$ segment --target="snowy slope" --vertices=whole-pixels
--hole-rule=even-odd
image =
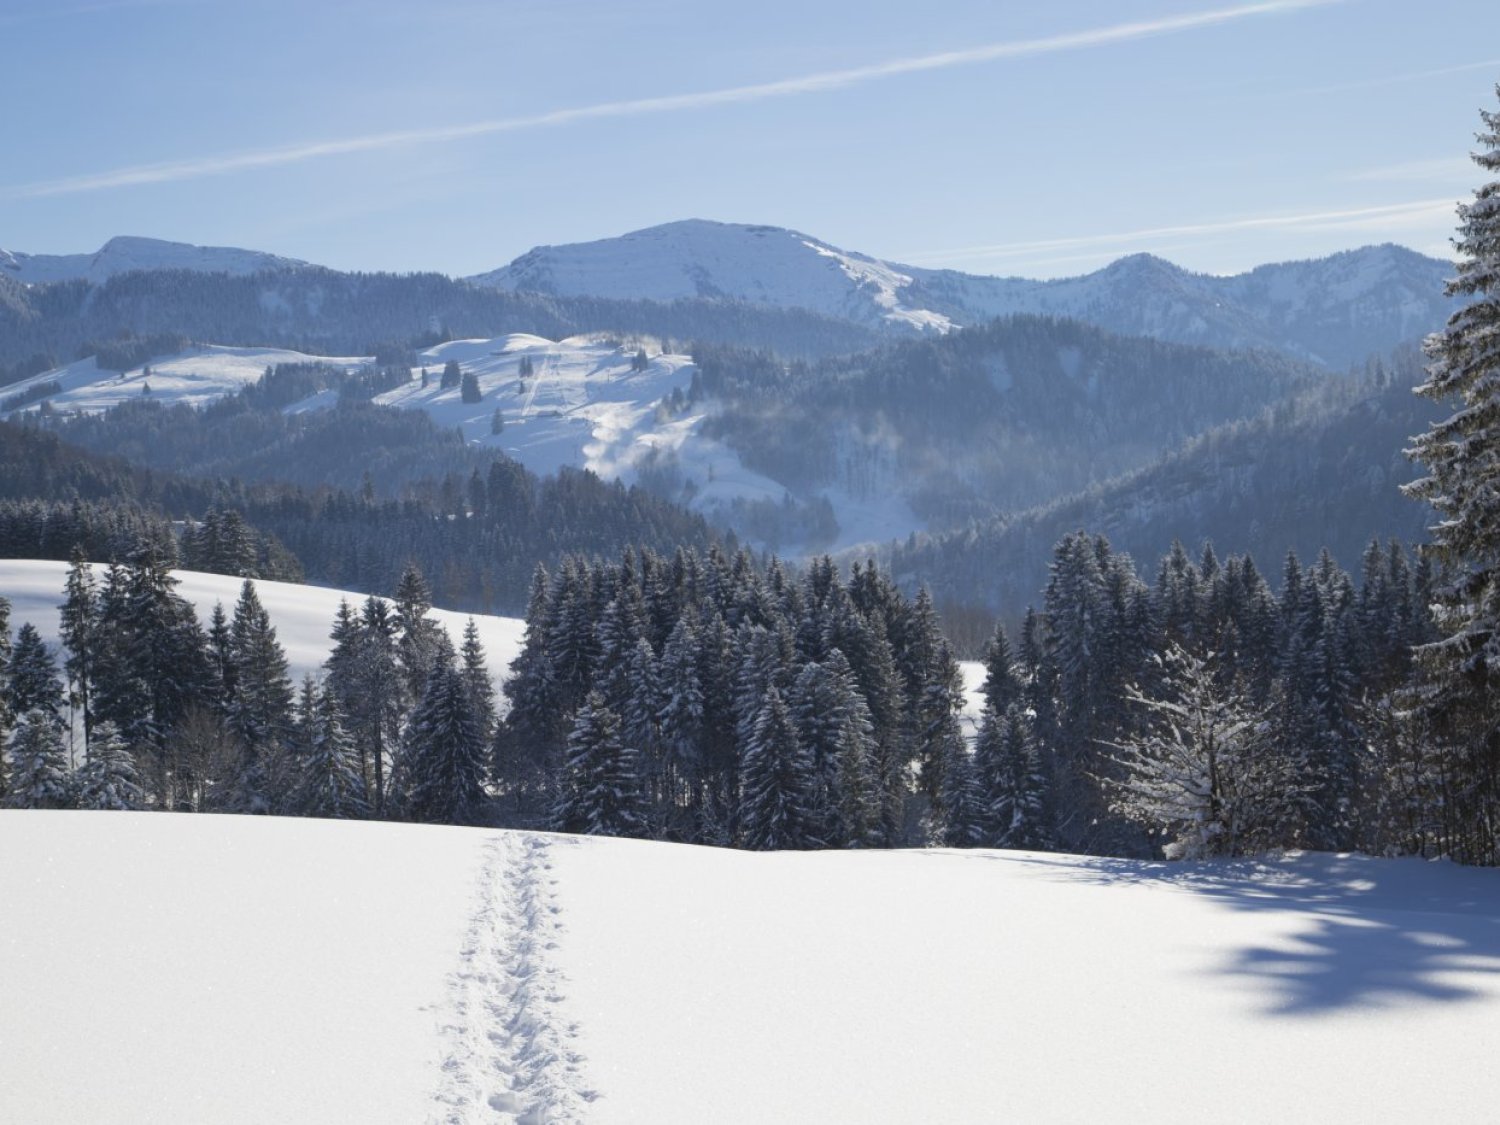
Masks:
[[[1148,254],[1131,255],[1086,276],[1049,281],[994,277],[912,267],[838,249],[815,238],[781,228],[694,220],[669,224],[591,243],[537,247],[503,268],[469,279],[478,284],[567,295],[667,299],[696,296],[724,296],[770,305],[809,308],[828,315],[905,330],[943,330],[1008,314],[1031,313],[1079,319],[1121,333],[1224,348],[1260,346],[1339,369],[1438,329],[1452,307],[1441,292],[1452,265],[1393,245],[1371,246],[1312,261],[1274,264],[1232,278],[1195,274]]]
[[[558,342],[516,333],[496,340],[463,340],[441,344],[420,354],[419,361],[431,374],[426,389],[419,380],[376,398],[378,403],[427,411],[444,427],[460,427],[470,441],[499,448],[537,474],[548,475],[564,465],[590,469],[603,478],[637,484],[644,466],[666,467],[679,484],[671,498],[710,516],[737,500],[781,502],[786,492],[782,483],[744,466],[735,450],[701,433],[709,408],[701,404],[676,415],[658,414],[656,406],[677,390],[687,394],[694,369],[689,357],[648,350],[649,364],[643,373],[630,370],[636,348],[578,338]],[[903,535],[919,523],[903,500],[894,494],[862,502],[832,490],[827,494],[839,516],[840,536],[828,549]],[[450,359],[477,377],[483,400],[474,404],[462,403],[460,388],[441,389],[438,375]],[[492,416],[498,408],[504,421],[502,434],[491,435]],[[530,360],[535,375],[523,381],[519,373],[523,358]]]
[[[205,247],[141,237],[121,236],[112,239],[94,254],[32,254],[0,250],[0,272],[23,283],[35,284],[77,279],[100,283],[117,274],[140,270],[184,270],[242,275],[263,271],[301,268],[308,265],[304,262],[258,251],[224,247]]]
[[[708,408],[701,404],[675,414],[659,414],[657,407],[675,391],[688,394],[694,369],[690,357],[653,351],[645,372],[631,370],[637,348],[583,337],[553,341],[523,333],[496,338],[452,341],[420,352],[417,364],[431,376],[425,389],[420,378],[374,399],[378,404],[427,411],[441,427],[461,429],[468,441],[501,450],[540,476],[565,466],[589,469],[605,479],[635,484],[651,465],[677,482],[671,498],[710,517],[739,500],[780,504],[787,492],[780,482],[744,466],[735,450],[702,435]],[[141,398],[148,384],[154,402],[199,406],[255,383],[270,365],[317,362],[354,372],[373,363],[373,357],[321,357],[282,349],[203,345],[121,373],[100,369],[92,357],[39,374],[4,389],[3,400],[55,382],[62,389],[45,397],[54,410],[92,413]],[[838,513],[840,535],[819,549],[835,549],[903,536],[921,523],[896,493],[860,500],[834,488],[826,493]],[[460,388],[441,388],[441,370],[450,359],[478,379],[483,400],[464,404]],[[290,411],[324,409],[338,401],[330,390],[289,407]],[[498,408],[504,421],[502,434],[492,434],[492,418]],[[523,383],[519,369],[526,358],[536,373]],[[41,399],[16,408],[12,413],[40,410]]]
[[[254,384],[270,365],[297,363],[332,364],[352,371],[370,362],[367,358],[312,356],[285,349],[204,345],[181,353],[153,358],[149,363],[122,373],[99,368],[92,356],[34,376],[6,388],[4,397],[20,394],[40,385],[57,381],[61,392],[47,396],[54,409],[95,413],[141,397],[149,383],[151,397],[168,405],[184,404],[198,407]],[[36,410],[39,404],[31,404],[22,409]]]
[[[468,279],[477,284],[571,296],[666,300],[690,297],[727,297],[775,306],[798,307],[863,323],[882,323],[909,329],[945,330],[953,325],[945,315],[907,304],[901,293],[913,280],[907,269],[837,248],[807,235],[777,227],[686,220],[633,232],[617,238],[559,247],[537,247],[505,267]]]
[[[1491,1034],[1500,1018],[1500,874],[1429,863],[1308,854],[1258,863],[1158,864],[1024,853],[943,851],[752,854],[686,846],[461,829],[186,815],[0,812],[0,899],[7,907],[0,972],[0,1120],[269,1122],[273,1121],[617,1123],[1108,1121],[1199,1125],[1204,1121],[1486,1121],[1500,1093]]]
[[[255,587],[287,655],[292,677],[297,681],[308,672],[317,673],[331,649],[329,632],[341,599],[347,599],[357,608],[365,599],[365,595],[325,588],[255,579]],[[29,621],[56,650],[58,643],[58,607],[61,602],[67,563],[49,561],[0,559],[0,596],[10,600],[12,630]],[[206,625],[216,602],[220,603],[231,614],[243,581],[229,576],[188,571],[173,571],[180,584],[176,591],[193,605],[201,622]],[[474,615],[491,673],[498,686],[521,647],[525,623],[516,618]],[[428,617],[445,627],[456,647],[460,644],[468,614],[436,609]],[[105,567],[95,564],[96,576],[102,584]]]

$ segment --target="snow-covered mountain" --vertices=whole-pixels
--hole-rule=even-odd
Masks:
[[[770,305],[802,308],[864,323],[883,323],[910,329],[946,330],[954,325],[946,315],[909,303],[902,294],[914,283],[912,270],[839,249],[808,235],[778,227],[686,220],[633,232],[617,238],[558,247],[537,247],[505,267],[467,279],[477,284],[560,295],[667,300],[696,297],[723,297]]]
[[[1485,1121],[1500,1095],[1492,1045],[1500,1010],[1500,891],[1496,871],[1408,859],[1306,853],[1239,861],[1160,863],[1026,852],[925,850],[756,853],[664,843],[477,829],[249,816],[0,810],[6,954],[0,961],[0,1118],[9,1121],[309,1121],[503,1123],[634,1123],[1101,1121],[1163,1125],[1232,1121]]]
[[[1079,319],[1121,333],[1224,348],[1265,347],[1338,369],[1440,328],[1450,308],[1441,291],[1451,265],[1390,244],[1349,251],[1321,259],[1262,266],[1246,274],[1224,277],[1192,273],[1152,255],[1134,254],[1086,276],[1044,282],[912,267],[840,249],[813,237],[782,228],[691,220],[650,228],[616,238],[572,245],[537,247],[504,267],[469,279],[476,284],[570,296],[673,298],[719,296],[774,306],[797,307],[898,331],[941,331],[1007,314],[1032,313]]]
[[[265,271],[304,268],[308,263],[263,252],[229,247],[207,247],[135,236],[120,236],[111,239],[94,254],[33,254],[0,250],[0,273],[26,284],[34,284],[79,279],[98,283],[118,274],[134,271],[174,270],[242,275]]]

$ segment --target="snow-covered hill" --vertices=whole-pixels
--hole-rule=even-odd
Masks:
[[[31,284],[80,279],[98,283],[120,273],[144,270],[182,270],[243,275],[262,271],[302,268],[308,263],[263,252],[227,247],[206,247],[142,237],[120,236],[111,239],[97,252],[90,254],[32,254],[0,250],[0,272],[23,283]]]
[[[1218,347],[1263,347],[1339,369],[1438,329],[1451,308],[1441,291],[1452,265],[1393,245],[1371,246],[1312,261],[1268,265],[1232,278],[1195,274],[1148,254],[1132,255],[1086,276],[1045,282],[912,267],[842,250],[812,237],[782,228],[694,220],[669,224],[590,243],[535,248],[503,268],[469,279],[478,284],[572,296],[673,298],[721,295],[768,305],[809,308],[828,315],[905,330],[945,330],[1002,315],[1032,313],[1080,319],[1117,332]]]
[[[351,372],[372,362],[368,357],[334,357],[312,356],[286,349],[229,347],[203,345],[178,353],[156,357],[139,367],[122,372],[99,368],[93,356],[37,375],[5,388],[4,397],[21,396],[55,382],[60,390],[45,397],[56,410],[95,413],[148,394],[163,404],[201,406],[254,384],[269,367],[281,364],[306,363],[332,364]],[[39,399],[26,407],[37,410]]]
[[[0,958],[0,1117],[8,1121],[276,1121],[610,1123],[1117,1121],[1484,1121],[1500,1095],[1491,1039],[1500,1014],[1500,884],[1496,872],[1416,861],[1310,854],[1268,860],[1172,865],[1030,853],[925,851],[757,854],[655,843],[412,826],[141,813],[0,812],[0,901],[5,904],[5,957]]]
[[[365,599],[365,595],[327,588],[255,579],[255,587],[288,658],[294,681],[309,673],[317,674],[331,649],[330,629],[341,600],[346,599],[357,608]],[[10,601],[12,630],[29,621],[55,651],[59,645],[59,611],[68,564],[53,561],[0,559],[0,596]],[[216,602],[231,613],[241,590],[241,578],[181,570],[172,572],[179,582],[177,592],[194,606],[201,623],[206,625]],[[515,618],[473,615],[497,687],[508,673],[508,666],[520,651],[525,623]],[[432,610],[428,617],[444,627],[456,646],[460,645],[469,615],[445,610]],[[103,582],[103,567],[96,564],[96,576]]]
[[[644,372],[631,368],[639,347],[582,337],[553,341],[521,333],[493,339],[451,341],[418,353],[418,368],[430,372],[426,388],[419,379],[375,398],[378,404],[427,411],[441,426],[461,429],[468,441],[501,450],[534,472],[546,476],[565,466],[590,469],[603,478],[634,484],[651,473],[672,498],[711,516],[728,510],[736,501],[782,503],[787,491],[782,484],[745,466],[735,451],[702,435],[706,407],[686,404],[694,369],[690,358],[653,349]],[[121,373],[100,369],[91,357],[7,386],[0,399],[30,400],[16,410],[38,410],[44,398],[57,411],[98,412],[148,393],[158,403],[201,405],[254,383],[270,365],[297,363],[331,364],[352,372],[374,363],[373,357],[320,357],[283,349],[200,346]],[[838,539],[815,545],[829,549],[904,535],[921,524],[898,495],[859,499],[829,490],[839,521]],[[477,378],[482,398],[478,403],[463,403],[459,387],[442,388],[441,371],[450,359]],[[327,408],[338,399],[330,390],[291,406],[292,411]],[[683,406],[665,409],[674,392],[681,393]],[[502,415],[502,433],[491,433],[496,410]],[[535,375],[521,379],[522,361],[530,363]],[[55,381],[58,393],[42,393]]]
[[[944,315],[908,303],[902,293],[913,282],[911,272],[860,254],[843,251],[808,235],[776,227],[687,220],[638,231],[617,238],[558,247],[537,247],[505,267],[468,279],[477,284],[560,295],[665,300],[692,297],[725,297],[770,305],[802,308],[863,323],[883,323],[910,329],[948,330],[953,323]]]

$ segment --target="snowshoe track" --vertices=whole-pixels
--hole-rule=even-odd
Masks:
[[[457,1125],[500,1122],[518,1125],[569,1125],[586,1121],[588,1104],[598,1096],[587,1084],[583,1069],[584,1057],[573,1048],[579,1029],[560,1014],[564,978],[550,958],[562,929],[552,891],[548,852],[558,842],[546,837],[507,832],[485,843],[486,858],[480,871],[477,906],[466,935],[459,968],[449,978],[448,1022],[440,1029],[444,1043],[443,1075],[431,1121]]]

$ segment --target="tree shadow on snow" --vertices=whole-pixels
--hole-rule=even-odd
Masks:
[[[1044,868],[1047,878],[1107,885],[1154,884],[1207,897],[1235,911],[1273,911],[1291,915],[1294,922],[1272,941],[1231,951],[1213,973],[1252,981],[1273,1015],[1296,1016],[1362,1008],[1395,1007],[1413,1002],[1456,1002],[1500,993],[1500,982],[1488,979],[1500,973],[1500,872],[1456,867],[1450,864],[1317,853],[1198,863],[1166,863],[1091,857],[1055,857],[1034,853],[958,853]]]

